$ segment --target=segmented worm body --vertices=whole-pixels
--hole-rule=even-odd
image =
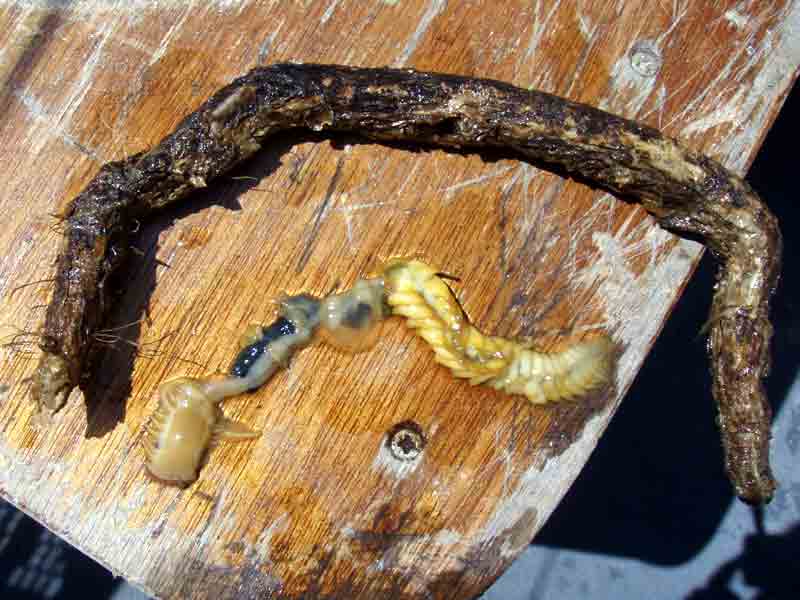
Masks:
[[[283,64],[257,68],[218,92],[151,150],[105,165],[65,212],[64,243],[58,259],[54,293],[47,310],[41,343],[42,355],[32,383],[32,395],[39,408],[57,412],[84,373],[92,340],[112,302],[106,282],[127,255],[136,223],[200,187],[255,153],[272,134],[292,128],[353,132],[378,141],[404,141],[455,148],[500,147],[617,193],[625,200],[636,199],[664,228],[702,237],[721,262],[711,315],[709,343],[713,383],[728,472],[738,495],[751,503],[770,500],[775,486],[768,462],[771,414],[761,379],[768,373],[770,340],[769,301],[779,274],[781,239],[776,220],[746,182],[709,158],[685,148],[653,128],[542,92],[521,89],[497,81],[393,69],[363,69],[339,66]]]
[[[280,304],[279,317],[274,323],[265,328],[257,326],[249,328],[241,341],[242,348],[229,369],[230,376],[247,380],[247,390],[253,390],[264,384],[279,367],[286,365],[292,354],[310,342],[320,322],[320,301],[308,294],[284,298]]]
[[[383,282],[379,279],[359,279],[350,290],[340,294],[332,294],[322,299],[306,294],[285,297],[280,301],[279,318],[268,327],[250,326],[240,341],[242,348],[230,367],[229,374],[234,377],[247,378],[250,391],[264,384],[280,366],[284,366],[295,352],[310,343],[317,333],[330,345],[349,352],[360,352],[374,345],[376,326],[385,316],[383,304]]]
[[[399,259],[390,262],[379,277],[358,280],[350,290],[321,299],[304,294],[281,299],[278,318],[268,327],[250,326],[240,340],[241,349],[231,365],[228,377],[201,379],[182,377],[165,382],[159,389],[159,406],[149,424],[145,442],[148,471],[163,482],[185,485],[195,480],[200,466],[209,449],[221,439],[246,440],[260,435],[225,418],[218,405],[224,398],[260,387],[299,350],[308,345],[317,334],[328,343],[348,352],[361,352],[375,343],[378,322],[391,314],[407,317],[407,322],[433,349],[436,361],[449,368],[456,377],[469,379],[473,385],[484,383],[504,392],[523,395],[536,404],[576,398],[609,382],[613,363],[613,343],[605,336],[576,344],[558,353],[541,353],[508,338],[485,336],[470,323],[447,285],[434,269],[421,261]]]
[[[437,362],[449,368],[456,377],[467,379],[474,385],[485,384],[508,393],[525,395],[532,403],[539,404],[576,398],[609,383],[614,365],[614,345],[608,337],[603,335],[573,345],[559,352],[549,353],[540,352],[511,339],[485,335],[469,322],[449,287],[432,267],[418,260],[396,260],[389,263],[383,273],[387,294],[387,300],[394,314],[405,316],[410,327],[432,347]]]

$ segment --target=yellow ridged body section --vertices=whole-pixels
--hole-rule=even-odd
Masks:
[[[576,343],[559,352],[549,353],[539,352],[520,342],[502,337],[486,335],[470,323],[449,287],[434,268],[419,260],[395,259],[386,264],[382,274],[386,291],[386,300],[394,314],[406,317],[408,325],[432,347],[437,362],[449,368],[456,377],[467,379],[474,385],[485,384],[505,392],[524,395],[532,402],[538,404],[576,398],[609,383],[613,371],[615,347],[610,338],[604,335]]]

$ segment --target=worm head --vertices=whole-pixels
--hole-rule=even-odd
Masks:
[[[226,419],[218,405],[219,400],[214,391],[217,382],[183,377],[165,382],[158,388],[159,402],[158,407],[149,424],[144,444],[147,457],[147,470],[157,479],[169,484],[184,486],[194,481],[207,453],[218,441],[251,439],[260,435],[242,424]]]

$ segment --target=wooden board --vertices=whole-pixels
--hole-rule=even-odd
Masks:
[[[740,172],[746,168],[795,76],[800,58],[800,6],[795,2],[614,1],[450,2],[446,0],[131,2],[84,0],[56,3],[0,0],[0,170],[4,184],[0,202],[6,225],[0,231],[0,324],[4,341],[22,341],[0,349],[0,493],[70,542],[153,595],[168,598],[469,598],[482,591],[526,547],[583,466],[698,259],[701,247],[657,229],[641,209],[517,161],[435,151],[415,152],[343,139],[328,141],[288,133],[241,171],[143,227],[109,334],[116,335],[85,403],[76,393],[51,428],[35,429],[26,381],[35,366],[35,336],[12,337],[39,328],[59,241],[56,213],[104,163],[153,145],[216,88],[258,63],[292,60],[411,67],[495,78],[567,96],[655,125]],[[226,368],[245,324],[270,320],[281,291],[321,293],[346,285],[392,255],[419,255],[462,279],[454,286],[470,317],[489,333],[531,337],[552,348],[597,329],[607,329],[623,347],[614,391],[571,405],[542,408],[455,380],[432,362],[430,352],[398,319],[388,322],[375,349],[354,357],[319,345],[303,352],[263,390],[227,403],[227,413],[264,431],[257,443],[217,449],[196,485],[181,491],[146,480],[139,442],[160,381],[179,374],[196,375]],[[427,443],[416,461],[400,462],[385,448],[388,431],[409,420],[421,428]]]

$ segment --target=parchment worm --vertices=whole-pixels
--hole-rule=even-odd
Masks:
[[[128,254],[134,224],[226,172],[257,151],[276,132],[296,128],[355,133],[377,141],[400,141],[454,148],[506,148],[545,167],[549,166],[638,202],[666,229],[701,237],[721,261],[710,321],[709,349],[727,470],[738,496],[749,502],[768,502],[776,486],[768,463],[771,413],[762,382],[768,371],[770,338],[769,302],[779,275],[781,239],[776,220],[747,183],[710,158],[687,149],[651,127],[551,95],[490,80],[404,70],[301,64],[281,64],[256,68],[216,93],[153,149],[104,166],[65,211],[64,240],[57,263],[54,292],[46,314],[41,345],[42,357],[33,378],[32,395],[39,408],[57,412],[83,376],[91,342],[112,302],[107,278]]]

